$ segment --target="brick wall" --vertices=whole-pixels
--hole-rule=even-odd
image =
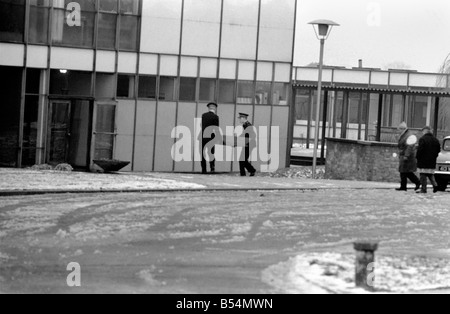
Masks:
[[[397,144],[387,143],[366,142],[338,139],[333,139],[329,138],[327,140],[326,179],[345,180],[370,181],[385,182],[399,182],[399,171],[398,173],[399,164],[398,159],[393,157],[393,154],[398,152]]]

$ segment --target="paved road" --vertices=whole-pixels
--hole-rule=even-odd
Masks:
[[[139,194],[75,194],[10,197],[0,198],[0,292],[77,293],[117,292],[136,293],[263,293],[280,292],[261,280],[262,272],[270,266],[285,261],[299,253],[310,252],[352,252],[352,240],[364,238],[377,239],[382,241],[380,255],[418,255],[435,256],[450,259],[450,215],[448,205],[450,194],[419,196],[415,194],[373,189],[361,190],[336,190],[257,192],[198,192]],[[82,288],[70,288],[66,286],[67,266],[71,262],[80,263],[82,272]],[[304,292],[310,291],[311,287],[304,286]]]

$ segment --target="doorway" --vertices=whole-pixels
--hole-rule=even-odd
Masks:
[[[47,163],[51,165],[55,165],[63,163],[67,163],[76,169],[87,169],[90,164],[90,152],[92,132],[92,114],[93,102],[88,100],[71,99],[69,100],[51,100],[49,106],[49,123],[48,138]]]

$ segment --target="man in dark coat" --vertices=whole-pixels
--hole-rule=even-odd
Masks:
[[[437,165],[437,159],[441,150],[441,145],[439,141],[432,133],[431,127],[427,126],[422,129],[423,135],[419,142],[419,146],[417,152],[417,158],[420,177],[422,188],[418,193],[427,193],[427,189],[428,179],[429,178],[434,188],[434,193],[438,193],[438,185],[436,181],[434,176]]]
[[[206,154],[209,154],[210,158],[210,163],[211,173],[215,174],[215,156],[214,158],[215,150],[215,146],[212,147],[210,152],[204,151],[208,143],[215,139],[216,135],[219,135],[219,130],[220,120],[217,114],[218,105],[215,103],[209,103],[207,106],[210,111],[202,115],[202,160],[201,165],[203,174],[207,174],[207,169]]]
[[[249,172],[251,177],[254,177],[257,171],[256,170],[249,161],[250,155],[254,147],[253,147],[256,139],[256,135],[253,128],[252,124],[248,120],[249,115],[244,113],[240,113],[238,118],[243,127],[244,131],[242,135],[241,134],[241,139],[243,143],[244,148],[242,154],[239,159],[240,171],[241,176],[247,176],[246,170]],[[237,142],[240,142],[239,138]]]
[[[399,151],[399,170],[401,177],[401,187],[396,191],[407,191],[407,187],[408,179],[413,182],[416,186],[416,191],[420,189],[421,184],[419,179],[415,173],[417,170],[416,149],[417,141],[417,136],[413,134],[413,132],[408,129],[407,124],[404,122],[399,125],[399,130],[401,133],[398,145]]]

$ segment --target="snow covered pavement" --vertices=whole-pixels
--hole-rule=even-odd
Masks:
[[[152,176],[142,176],[131,174],[98,174],[79,172],[38,171],[23,169],[8,169],[0,168],[0,192],[19,191],[38,191],[42,192],[49,191],[58,191],[58,190],[75,192],[92,191],[124,191],[155,190],[171,190],[200,189],[206,187],[200,184],[184,182],[179,180],[175,180],[156,178]]]
[[[72,194],[0,197],[0,288],[1,292],[104,293],[298,293],[323,292],[324,283],[331,287],[327,292],[347,292],[352,271],[353,241],[368,238],[380,242],[380,249],[377,253],[379,287],[394,292],[412,292],[423,289],[445,288],[449,277],[450,253],[449,249],[450,231],[449,193],[425,196],[384,190],[325,189],[298,191],[200,191],[161,193],[124,193]],[[73,262],[81,264],[82,286],[76,290],[67,286],[67,265]],[[323,277],[324,270],[316,265],[331,266],[331,276]]]

